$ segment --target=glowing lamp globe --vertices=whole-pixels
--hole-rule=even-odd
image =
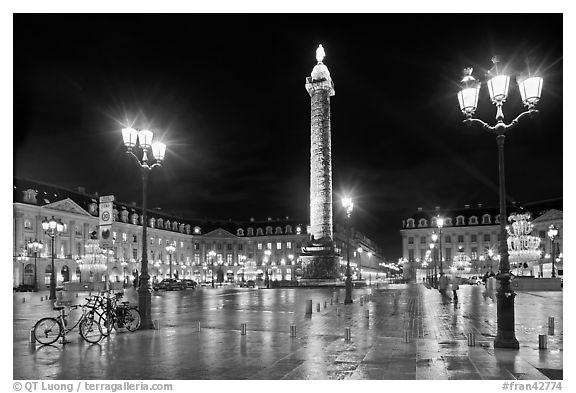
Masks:
[[[142,130],[138,132],[138,137],[139,143],[142,149],[146,149],[150,148],[153,137],[153,132],[148,130]]]
[[[500,102],[504,102],[507,98],[509,86],[509,76],[505,75],[497,75],[490,79],[487,83],[491,100],[495,103]]]
[[[522,100],[525,106],[534,106],[540,99],[543,81],[543,78],[534,76],[535,77],[521,78],[519,77],[517,80]]]
[[[128,148],[132,148],[136,145],[138,136],[138,132],[135,129],[131,128],[125,128],[123,129],[122,130],[122,134],[124,145]]]
[[[158,161],[162,161],[163,160],[165,156],[166,146],[164,143],[158,142],[156,142],[152,144],[152,149],[154,158]]]

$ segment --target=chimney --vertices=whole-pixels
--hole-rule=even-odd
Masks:
[[[81,186],[78,186],[76,189],[78,193],[82,194],[86,194],[86,192],[85,187]]]
[[[422,207],[418,207],[417,209],[419,212],[422,211]]]
[[[468,209],[470,208],[470,205],[469,204],[465,204],[465,208]]]
[[[250,217],[250,222],[254,222],[254,217]]]
[[[478,208],[482,208],[483,204],[482,203],[478,203],[477,207],[478,205]]]

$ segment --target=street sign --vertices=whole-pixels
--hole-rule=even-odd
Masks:
[[[101,196],[99,199],[99,244],[101,248],[112,248],[113,242],[111,231],[112,224],[113,220],[113,204],[114,198],[113,194],[108,196]]]
[[[105,249],[114,247],[113,246],[113,241],[111,229],[113,227],[110,225],[106,225],[104,226],[100,226],[99,229],[99,245],[100,247]]]
[[[113,202],[115,198],[114,195],[111,195],[107,196],[100,196],[99,201],[100,203],[109,202]]]

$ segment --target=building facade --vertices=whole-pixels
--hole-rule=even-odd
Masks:
[[[61,220],[65,230],[54,239],[54,262],[57,286],[67,282],[88,282],[103,281],[107,275],[110,281],[132,285],[140,270],[142,246],[142,212],[139,206],[117,202],[113,204],[112,245],[105,257],[95,258],[91,239],[98,230],[98,195],[90,195],[80,190],[70,190],[23,179],[14,179],[13,194],[13,284],[33,285],[36,280],[40,289],[48,288],[50,282],[52,249],[50,237],[44,233],[41,224],[44,219],[53,217]],[[212,281],[235,282],[254,280],[261,283],[267,276],[273,281],[290,282],[298,280],[302,274],[300,261],[301,249],[310,238],[307,223],[289,218],[245,221],[190,220],[168,215],[156,210],[149,210],[147,232],[149,273],[154,282],[169,277],[171,271],[174,277],[192,279],[200,283]],[[350,247],[362,243],[374,256],[371,261],[364,255],[366,270],[378,265],[379,251],[372,241],[361,234],[354,232]],[[34,240],[42,241],[44,247],[36,254],[27,247]],[[339,229],[334,235],[341,251],[347,241]],[[169,244],[175,250],[169,254],[166,248]]]
[[[460,269],[460,274],[481,275],[492,272],[497,273],[499,261],[500,221],[499,208],[486,208],[480,204],[474,207],[467,205],[462,209],[441,210],[437,208],[429,210],[418,209],[412,216],[404,220],[400,231],[402,240],[402,262],[404,266],[404,278],[411,280],[421,280],[423,275],[435,267],[440,274],[440,254],[442,258],[442,268],[445,273],[454,272],[453,268]],[[532,235],[540,238],[540,257],[524,265],[516,266],[511,259],[511,271],[517,275],[521,275],[551,277],[551,243],[547,236],[548,225],[554,224],[560,232],[555,242],[556,268],[558,273],[563,274],[562,237],[563,232],[562,217],[562,199],[523,204],[523,211],[530,213],[533,226]],[[444,225],[440,233],[436,220],[438,216],[444,217]],[[434,248],[430,248],[433,233],[439,236]],[[519,209],[519,205],[514,205],[507,208],[508,215]],[[464,269],[456,265],[463,260]]]

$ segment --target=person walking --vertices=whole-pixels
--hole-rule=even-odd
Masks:
[[[453,276],[452,281],[453,300],[456,302],[458,301],[458,297],[457,292],[459,288],[459,279],[457,276]]]

